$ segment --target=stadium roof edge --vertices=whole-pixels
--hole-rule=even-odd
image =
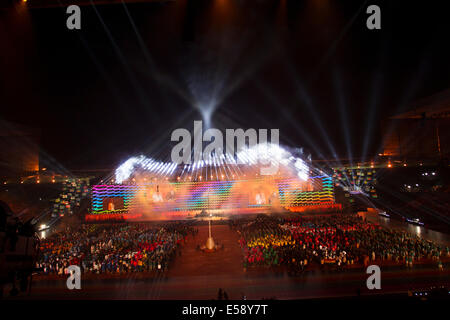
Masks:
[[[434,118],[450,118],[450,88],[432,95],[422,99],[420,99],[412,103],[409,111],[389,117],[390,120],[407,119]]]
[[[94,6],[95,5],[111,5],[125,3],[146,3],[169,2],[174,2],[177,0],[95,0],[89,1],[91,0],[26,0],[26,6],[31,9],[46,8],[66,7],[71,5],[86,6],[91,6],[93,1]],[[24,0],[11,0],[11,1],[0,4],[0,9],[4,9],[12,7],[15,3],[19,3]]]

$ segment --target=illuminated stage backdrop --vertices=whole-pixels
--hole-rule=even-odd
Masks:
[[[146,217],[152,219],[163,219],[167,213],[174,213],[179,217],[187,216],[194,213],[199,213],[203,210],[222,213],[234,213],[247,212],[251,209],[269,210],[286,209],[293,211],[303,211],[310,207],[334,205],[334,196],[332,179],[327,176],[310,177],[306,182],[295,178],[284,179],[268,176],[247,180],[229,180],[185,182],[172,182],[166,181],[158,183],[94,185],[92,189],[92,213],[89,218],[95,220],[111,217],[121,217],[125,218],[138,217]]]

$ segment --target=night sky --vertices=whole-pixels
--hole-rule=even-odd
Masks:
[[[50,157],[68,169],[112,168],[129,156],[142,153],[166,160],[169,154],[170,134],[174,128],[182,127],[191,130],[195,119],[202,119],[197,106],[215,106],[211,127],[224,128],[279,128],[282,142],[291,146],[305,147],[317,159],[339,157],[371,158],[381,148],[380,120],[405,110],[414,100],[433,94],[450,87],[450,18],[443,1],[420,1],[413,4],[409,1],[298,1],[181,0],[167,3],[136,4],[118,5],[82,7],[82,30],[67,30],[65,8],[41,9],[9,9],[0,11],[0,116],[5,119],[41,129],[42,158]],[[370,4],[379,4],[382,12],[382,30],[366,29],[366,7]]]

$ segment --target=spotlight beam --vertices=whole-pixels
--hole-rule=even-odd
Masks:
[[[103,19],[92,0],[90,0],[92,6],[104,30],[114,49],[114,50],[118,57],[126,73],[129,80],[132,84],[134,89],[137,93],[140,100],[142,106],[147,107],[148,103],[145,101],[149,101],[140,84],[135,77],[126,61],[125,57],[114,39],[109,29],[106,25]]]
[[[188,92],[183,92],[170,78],[162,74],[158,71],[156,66],[152,58],[132,17],[124,1],[125,0],[121,0],[122,5],[131,25],[136,36],[140,47],[149,66],[151,70],[152,76],[157,82],[165,86],[170,89],[185,101],[192,105],[194,104],[193,98],[186,93]]]
[[[351,137],[350,138],[349,128],[350,126],[348,120],[348,116],[345,99],[343,91],[342,81],[339,75],[339,71],[335,67],[333,74],[333,80],[334,84],[335,92],[337,96],[337,99],[339,110],[340,119],[342,124],[340,127],[344,130],[344,135],[347,151],[348,157],[350,160],[350,164],[353,168],[353,159]]]

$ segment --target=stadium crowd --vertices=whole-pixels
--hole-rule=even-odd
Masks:
[[[47,239],[41,240],[39,254],[36,267],[41,269],[45,274],[67,274],[69,265],[77,265],[81,267],[82,272],[99,274],[110,273],[119,273],[153,271],[166,271],[174,254],[181,254],[180,246],[189,234],[194,234],[196,230],[187,224],[183,223],[168,223],[158,226],[143,224],[125,224],[83,225],[75,229],[69,227],[63,232],[56,233]]]
[[[449,248],[401,231],[383,229],[378,225],[367,222],[362,218],[356,215],[334,215],[305,218],[287,219],[259,216],[255,221],[234,221],[232,227],[236,228],[240,235],[240,245],[244,254],[244,268],[255,265],[276,266],[284,265],[293,270],[304,270],[308,264],[314,263],[322,265],[332,264],[340,268],[354,264],[361,264],[368,265],[369,261],[380,260],[396,263],[403,263],[410,268],[416,260],[429,259],[440,262],[441,257],[450,257]]]

